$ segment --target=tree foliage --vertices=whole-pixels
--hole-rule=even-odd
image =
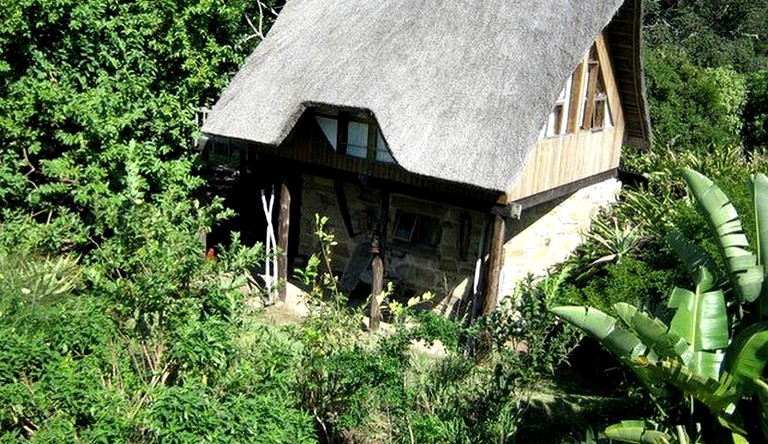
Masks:
[[[743,146],[750,148],[765,146],[766,132],[763,99],[766,83],[765,71],[768,64],[768,1],[731,0],[726,2],[707,0],[684,1],[678,0],[652,0],[645,2],[645,68],[653,127],[657,146],[674,146],[677,152],[703,150],[708,150],[712,147]]]
[[[119,224],[120,207],[128,202],[151,201],[156,194],[171,190],[178,197],[188,195],[201,181],[190,174],[194,162],[195,112],[198,107],[211,103],[256,41],[243,42],[249,31],[243,16],[255,7],[248,1],[151,1],[123,2],[112,0],[3,0],[3,20],[0,24],[0,185],[0,222],[23,218],[64,228],[61,239],[43,239],[38,244],[49,249],[81,249],[92,240],[108,238]]]
[[[765,31],[768,27],[768,2],[764,0],[731,0],[727,1],[707,0],[649,0],[644,2],[646,11],[645,18],[645,29],[647,46],[651,48],[670,47],[677,47],[689,54],[698,67],[708,67],[730,66],[740,72],[745,73],[768,68],[768,35]]]

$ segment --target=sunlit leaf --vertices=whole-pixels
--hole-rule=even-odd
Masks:
[[[684,169],[683,176],[696,199],[697,204],[711,228],[716,234],[716,239],[727,268],[729,277],[735,289],[741,303],[754,301],[759,297],[762,288],[763,270],[758,264],[758,257],[750,251],[748,242],[737,212],[735,208],[726,195],[707,177],[691,169]]]

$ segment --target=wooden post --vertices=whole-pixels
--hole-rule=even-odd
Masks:
[[[493,230],[491,240],[491,244],[485,300],[483,306],[483,314],[486,315],[492,312],[496,307],[498,299],[499,285],[503,260],[502,261],[504,239],[505,235],[505,219],[497,212],[494,216]]]
[[[277,272],[278,280],[281,284],[278,296],[280,300],[285,303],[287,291],[287,270],[288,266],[287,259],[290,218],[291,196],[288,186],[286,178],[283,182],[281,187],[279,220],[278,235],[278,246],[280,253],[278,260],[278,268]]]
[[[383,288],[383,275],[384,269],[382,260],[378,254],[374,254],[372,265],[372,270],[373,274],[372,281],[372,295],[369,325],[369,329],[374,332],[378,330],[380,324],[381,316],[378,299],[382,292]]]

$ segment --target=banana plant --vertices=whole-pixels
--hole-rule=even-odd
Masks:
[[[768,259],[768,177],[762,174],[752,176],[750,182],[758,234],[757,253],[752,252],[739,216],[729,199],[711,180],[692,170],[684,170],[683,175],[697,203],[715,236],[726,269],[716,274],[714,261],[700,248],[678,234],[671,235],[667,241],[686,266],[696,285],[694,291],[676,288],[670,294],[668,306],[675,311],[669,325],[648,315],[629,304],[619,303],[613,307],[626,328],[614,317],[590,307],[570,306],[550,308],[552,312],[597,339],[635,373],[656,395],[663,394],[665,386],[674,386],[706,406],[732,434],[734,443],[748,442],[742,409],[748,399],[756,399],[759,410],[758,421],[764,438],[768,440],[768,384],[762,378],[768,359],[768,321],[762,320],[768,312],[768,281],[766,274]],[[760,316],[751,326],[745,319],[729,325],[728,302],[719,282],[721,277],[726,278],[743,312],[755,307]],[[659,433],[634,422],[615,425],[613,431],[621,434],[629,442],[649,442],[651,438],[668,439]]]
[[[607,427],[603,433],[605,437],[614,441],[649,444],[691,444],[691,439],[683,427],[679,426],[675,427],[673,431],[665,430],[653,422],[644,420],[627,420]]]
[[[750,180],[750,188],[755,215],[757,237],[757,253],[752,252],[744,229],[736,209],[722,190],[707,177],[691,169],[685,169],[682,174],[692,193],[699,209],[704,215],[717,243],[725,264],[728,277],[741,305],[753,302],[759,298],[766,299],[766,272],[765,265],[768,261],[768,178],[763,174],[751,175]]]

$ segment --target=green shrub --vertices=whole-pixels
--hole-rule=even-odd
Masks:
[[[658,263],[654,266],[640,259],[627,258],[618,263],[605,264],[598,272],[591,274],[586,278],[566,283],[563,287],[561,302],[566,302],[570,304],[587,305],[593,306],[599,309],[607,309],[617,302],[627,302],[637,305],[654,309],[663,304],[669,291],[679,282],[685,279],[685,275],[674,263],[670,264],[671,268]]]
[[[664,46],[650,49],[645,53],[645,70],[655,141],[657,145],[672,147],[678,152],[691,151],[704,155],[706,147],[740,146],[741,142],[741,114],[747,98],[745,77],[731,69],[723,67],[711,68],[700,68],[694,65],[685,52],[671,46]]]
[[[447,349],[453,352],[458,352],[460,339],[462,335],[462,329],[460,325],[453,321],[430,310],[419,310],[410,312],[417,325],[411,330],[410,334],[414,339],[423,340],[429,343],[439,340]]]
[[[541,380],[552,376],[557,366],[566,361],[568,355],[577,342],[578,337],[573,330],[560,323],[547,311],[547,307],[560,298],[559,290],[567,273],[548,277],[536,284],[531,277],[518,284],[513,295],[503,298],[499,308],[478,322],[480,331],[489,333],[492,346],[492,361],[495,366],[495,389],[502,393],[511,393],[516,387],[525,388],[531,387]]]

